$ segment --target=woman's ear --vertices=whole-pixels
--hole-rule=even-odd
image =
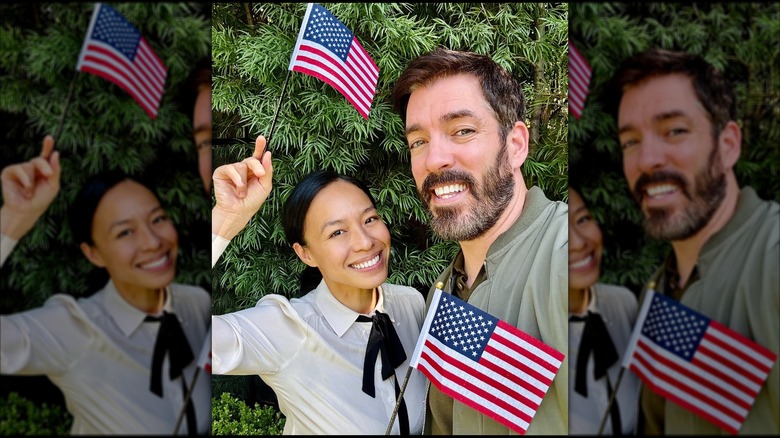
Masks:
[[[299,258],[302,261],[306,264],[311,267],[317,267],[318,265],[313,259],[309,250],[305,247],[296,242],[293,244],[293,248],[296,254]]]
[[[95,247],[91,246],[86,243],[82,242],[80,245],[80,249],[87,259],[94,265],[101,268],[105,268],[105,264],[99,251]]]

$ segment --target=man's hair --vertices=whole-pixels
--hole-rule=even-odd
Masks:
[[[426,86],[439,79],[463,73],[474,75],[481,85],[483,94],[500,125],[502,139],[504,139],[517,121],[525,121],[524,95],[521,84],[506,70],[488,56],[469,52],[451,50],[440,47],[411,61],[396,83],[392,91],[393,108],[400,116],[405,126],[407,108],[410,96],[417,88]]]
[[[653,48],[624,60],[607,85],[606,104],[611,114],[617,119],[620,102],[624,93],[629,87],[637,85],[651,78],[673,74],[682,74],[690,78],[696,96],[705,110],[712,125],[713,135],[715,139],[728,122],[736,119],[736,107],[734,91],[726,77],[700,56],[680,51],[675,51]]]

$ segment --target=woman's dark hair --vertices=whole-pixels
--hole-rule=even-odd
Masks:
[[[121,182],[126,180],[130,180],[138,183],[150,190],[159,201],[161,200],[153,188],[141,178],[133,177],[118,171],[105,171],[89,177],[77,195],[75,200],[69,209],[69,221],[76,243],[86,243],[90,245],[94,244],[92,237],[92,228],[95,212],[100,202],[108,191]]]
[[[297,184],[283,206],[282,213],[282,221],[286,240],[291,245],[298,243],[305,246],[304,231],[305,218],[314,199],[324,188],[339,180],[350,183],[361,189],[367,196],[375,208],[376,203],[366,184],[356,178],[327,170],[318,170],[308,175]],[[301,275],[299,293],[303,294],[315,288],[323,278],[318,268],[307,267]]]

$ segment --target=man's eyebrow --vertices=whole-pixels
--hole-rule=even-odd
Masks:
[[[652,119],[654,123],[655,123],[678,117],[688,117],[682,110],[671,110],[654,116]],[[635,129],[634,125],[630,124],[625,124],[618,129],[618,135],[622,134],[627,131]]]
[[[466,109],[464,109],[444,114],[440,117],[440,121],[445,122],[449,122],[460,118],[469,117],[476,117],[473,111]],[[407,136],[411,133],[423,129],[420,125],[415,123],[406,128],[405,132],[405,136]]]

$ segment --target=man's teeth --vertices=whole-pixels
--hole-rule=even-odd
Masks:
[[[592,255],[587,256],[587,257],[580,261],[573,263],[572,263],[568,266],[573,269],[577,269],[585,266],[589,264],[593,258]]]
[[[652,197],[672,192],[678,189],[677,188],[676,185],[670,184],[662,184],[658,185],[649,186],[646,190],[648,196]]]
[[[364,269],[369,268],[374,266],[378,263],[380,259],[380,255],[379,254],[373,258],[372,259],[365,262],[360,263],[352,265],[354,268],[359,269]]]
[[[154,269],[159,267],[163,265],[167,262],[168,258],[167,254],[156,261],[145,264],[139,265],[144,269]]]
[[[454,194],[465,190],[466,188],[465,184],[453,184],[436,188],[434,191],[437,197],[443,198],[447,198]]]

